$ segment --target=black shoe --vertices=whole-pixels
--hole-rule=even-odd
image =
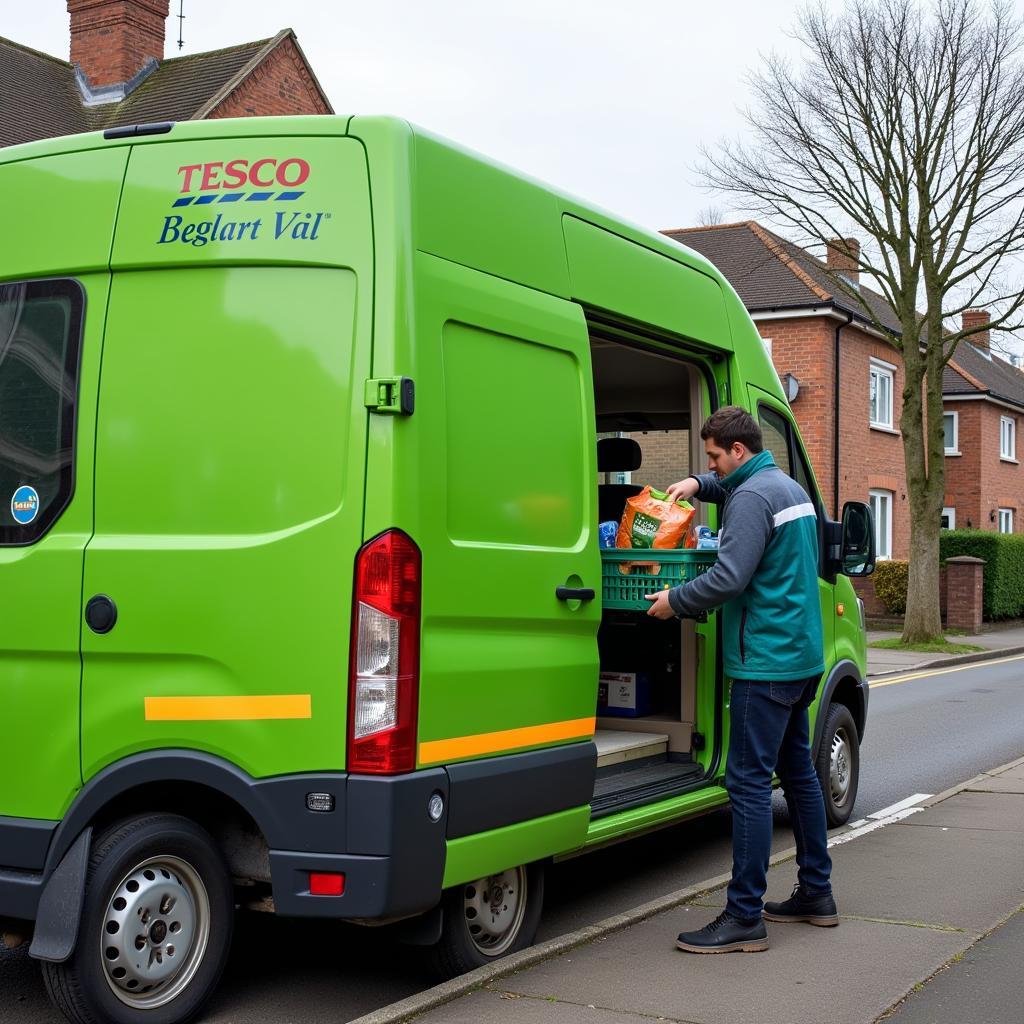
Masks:
[[[722,953],[738,951],[749,952],[766,951],[769,947],[767,932],[763,921],[759,920],[753,924],[745,924],[727,912],[723,912],[713,921],[698,931],[682,933],[677,938],[677,948],[694,953]]]
[[[766,902],[763,917],[772,922],[807,922],[813,925],[824,927],[836,926],[839,922],[836,904],[832,895],[813,896],[804,893],[799,884],[794,888],[790,898],[781,902]]]

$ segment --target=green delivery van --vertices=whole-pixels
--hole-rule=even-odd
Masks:
[[[724,805],[729,690],[720,620],[657,622],[635,596],[700,565],[602,561],[598,531],[645,482],[660,487],[705,468],[698,426],[719,405],[740,404],[757,416],[777,463],[798,480],[818,507],[826,669],[814,711],[814,745],[830,823],[843,823],[853,811],[867,704],[863,612],[848,577],[871,571],[871,522],[860,504],[829,520],[779,381],[755,327],[723,275],[697,254],[394,119],[318,117],[144,125],[0,150],[0,698],[5,769],[0,777],[0,923],[8,941],[29,940],[56,1005],[74,1022],[181,1022],[195,1014],[219,980],[238,907],[391,926],[399,937],[429,947],[440,971],[460,973],[529,944],[538,925],[546,864]],[[716,507],[698,506],[700,521],[716,529]]]

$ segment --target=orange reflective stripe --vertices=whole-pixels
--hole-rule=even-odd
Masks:
[[[292,694],[291,695],[235,696],[145,697],[145,717],[147,721],[210,721],[276,719],[311,719],[311,694]]]
[[[593,737],[595,729],[595,717],[558,722],[442,740],[424,742],[419,744],[419,760],[421,764],[438,763],[449,760],[568,740]]]

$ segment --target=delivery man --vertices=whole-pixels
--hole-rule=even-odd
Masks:
[[[698,498],[721,506],[718,561],[692,582],[646,597],[652,602],[648,614],[657,618],[692,617],[707,609],[723,606],[724,668],[732,679],[729,747],[726,782],[733,809],[733,869],[725,911],[703,929],[678,935],[677,947],[694,953],[755,952],[769,948],[763,917],[772,921],[805,921],[818,925],[839,924],[831,889],[823,797],[811,758],[807,707],[813,702],[824,666],[818,582],[818,538],[815,506],[801,487],[775,465],[771,452],[764,449],[760,428],[748,411],[724,406],[707,419],[701,431],[711,472],[679,481],[667,490],[674,499]],[[797,844],[798,883],[789,900],[762,906],[772,838],[772,775],[777,771],[784,788]]]

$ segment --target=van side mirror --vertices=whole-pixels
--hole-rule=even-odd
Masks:
[[[842,514],[839,559],[839,571],[850,577],[866,577],[873,572],[875,565],[875,535],[873,517],[869,506],[862,502],[853,501],[845,503]]]

